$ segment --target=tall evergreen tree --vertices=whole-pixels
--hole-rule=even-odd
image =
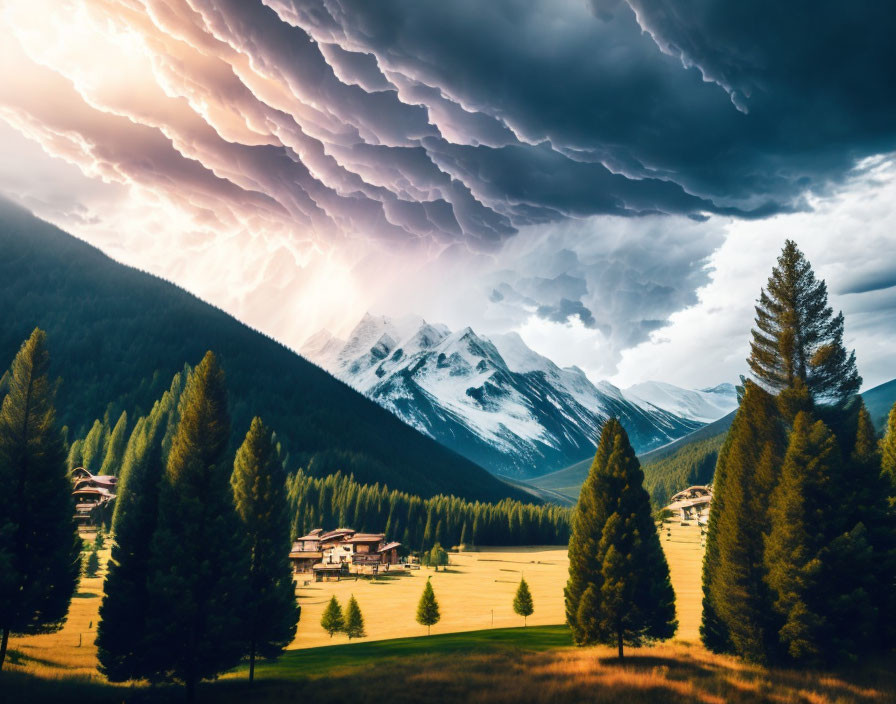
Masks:
[[[127,428],[128,420],[126,411],[122,413],[111,432],[107,445],[104,458],[100,470],[100,474],[109,475],[118,475],[122,467],[127,441]]]
[[[643,473],[623,427],[617,419],[609,419],[604,425],[594,461],[582,489],[573,521],[573,530],[569,545],[569,578],[565,592],[567,619],[577,644],[616,644],[621,659],[624,643],[635,647],[646,641],[667,639],[673,635],[677,627],[674,599],[668,568],[652,518],[648,494],[643,487]]]
[[[343,619],[344,625],[343,630],[350,640],[354,638],[360,638],[366,636],[363,617],[357,601],[353,595],[352,595],[347,603]]]
[[[896,642],[896,512],[891,510],[891,497],[893,493],[889,475],[883,470],[882,453],[886,445],[885,441],[879,444],[870,414],[859,396],[859,404],[855,435],[850,461],[842,464],[838,474],[835,500],[842,502],[847,498],[849,505],[835,515],[841,520],[836,526],[842,537],[838,544],[857,535],[867,540],[868,548],[864,553],[856,547],[856,555],[840,554],[852,563],[841,567],[834,566],[835,579],[827,584],[843,593],[861,596],[858,590],[863,589],[870,595],[872,606],[877,615],[869,614],[874,623],[877,639],[867,639],[869,646],[881,645],[886,648]],[[835,611],[842,624],[837,626],[839,633],[850,637],[861,645],[864,635],[853,625],[859,625],[868,620],[854,613],[856,606],[862,607],[864,602],[855,596],[851,599],[842,599]],[[861,565],[861,555],[865,555],[866,565]],[[853,547],[846,543],[845,550]]]
[[[891,509],[896,513],[896,404],[894,404],[888,416],[888,420],[884,436],[880,445],[881,462],[882,472],[888,483],[889,487],[887,493]]]
[[[703,575],[704,609],[701,633],[707,647],[716,651],[730,651],[756,662],[765,662],[777,638],[777,625],[771,605],[772,597],[765,583],[764,546],[769,501],[777,480],[776,468],[780,463],[786,444],[785,430],[776,399],[755,383],[747,380],[742,400],[718,460],[708,531]],[[803,387],[803,402],[809,402]]]
[[[82,447],[83,443],[83,439],[76,439],[71,443],[67,458],[67,469],[70,471],[78,467],[83,466]]]
[[[532,596],[527,583],[522,577],[513,601],[513,608],[515,613],[523,617],[525,627],[527,617],[533,613],[534,607]]]
[[[105,429],[101,421],[97,418],[84,440],[81,448],[82,462],[84,467],[93,474],[98,474],[101,467],[104,456],[105,436]]]
[[[147,634],[152,645],[156,671],[151,679],[184,682],[189,700],[194,698],[196,684],[237,665],[245,651],[242,617],[249,569],[248,553],[229,480],[232,464],[225,459],[230,430],[224,374],[213,353],[209,351],[192,373],[180,402],[180,417],[170,450],[160,494],[158,520],[151,548]]]
[[[4,662],[10,634],[32,634],[58,630],[65,620],[81,569],[81,544],[73,517],[72,487],[66,467],[66,453],[61,434],[56,425],[54,402],[54,385],[49,378],[49,358],[44,331],[36,329],[16,354],[8,378],[8,391],[0,407],[0,486],[4,487],[6,502],[0,517],[0,669]]]
[[[430,579],[428,578],[418,605],[416,615],[416,620],[419,624],[427,627],[427,635],[431,635],[431,626],[436,624],[440,619],[440,610],[439,605],[434,593]]]
[[[335,595],[333,595],[330,600],[322,615],[321,622],[321,626],[332,638],[334,634],[344,630],[345,624],[341,608]]]
[[[825,611],[826,577],[830,576],[827,532],[824,527],[832,507],[834,474],[841,459],[835,437],[821,421],[813,423],[808,412],[801,412],[796,418],[782,470],[781,480],[773,497],[771,508],[772,524],[765,551],[765,559],[768,566],[768,582],[775,594],[774,608],[781,616],[780,641],[790,658],[798,661],[817,662],[822,659],[822,652],[833,636]]]
[[[244,628],[248,641],[250,663],[249,680],[253,682],[256,654],[264,658],[276,658],[295,637],[299,614],[289,556],[291,542],[284,469],[270,431],[257,416],[252,422],[246,438],[237,452],[231,479],[237,510],[249,543],[250,557],[249,588],[244,610],[246,621]]]
[[[164,400],[155,404],[149,418],[138,421],[128,443],[125,460],[120,476],[112,525],[114,536],[104,589],[96,640],[100,670],[110,680],[115,682],[154,677],[155,671],[147,629],[150,599],[149,584],[151,549],[158,516],[160,486],[165,470],[162,441],[171,408],[166,408]]]
[[[85,577],[93,578],[97,576],[100,565],[97,547],[94,545],[89,552],[85,562],[84,573]]]
[[[847,352],[842,343],[844,322],[842,312],[835,316],[829,306],[825,281],[817,280],[809,263],[793,241],[787,240],[765,288],[761,292],[756,308],[756,327],[752,331],[751,353],[748,362],[752,373],[761,384],[774,392],[793,386],[798,378],[805,383],[814,401],[841,402],[858,392],[862,381],[856,369],[854,352]]]

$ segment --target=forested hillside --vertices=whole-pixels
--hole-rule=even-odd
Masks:
[[[235,438],[244,435],[254,414],[275,429],[294,466],[303,466],[318,477],[342,470],[363,483],[385,483],[394,488],[425,496],[446,493],[479,500],[532,497],[498,480],[473,463],[440,446],[303,358],[168,282],[114,262],[94,248],[6,202],[0,200],[0,300],[5,315],[0,330],[0,367],[5,368],[36,325],[47,331],[53,374],[61,378],[57,399],[60,421],[71,429],[70,438],[84,436],[97,418],[109,417],[113,425],[123,410],[134,418],[147,412],[185,363],[196,364],[208,348],[217,352],[227,376]]]

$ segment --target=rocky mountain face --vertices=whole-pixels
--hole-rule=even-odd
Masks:
[[[644,452],[682,436],[723,414],[725,389],[693,392],[661,384],[663,393],[646,385],[631,397],[606,381],[593,384],[580,368],[562,368],[527,347],[517,334],[481,336],[468,327],[457,331],[413,317],[392,318],[367,314],[344,341],[323,330],[308,340],[300,353],[383,406],[414,427],[494,473],[517,478],[533,477],[560,469],[593,454],[601,423],[612,415],[622,421],[637,451]],[[668,401],[676,410],[663,406]]]

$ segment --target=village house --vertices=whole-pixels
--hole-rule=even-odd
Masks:
[[[313,574],[316,582],[333,577],[338,578],[351,572],[377,574],[384,566],[386,570],[398,562],[399,542],[387,542],[384,534],[373,534],[359,533],[349,528],[341,528],[327,532],[318,528],[299,538],[293,543],[289,558],[292,563],[295,574]]]
[[[666,509],[678,513],[679,517],[682,522],[694,521],[700,525],[707,525],[712,497],[712,485],[705,486],[692,486],[673,495]]]
[[[75,520],[78,526],[82,528],[100,525],[104,521],[110,519],[116,495],[118,477],[107,475],[93,475],[85,467],[79,467],[72,470],[71,475],[73,486],[72,494],[75,499]]]

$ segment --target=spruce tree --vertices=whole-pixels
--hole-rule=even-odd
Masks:
[[[82,439],[76,439],[70,446],[67,458],[67,468],[70,472],[76,468],[83,466],[83,460],[81,452],[83,443]]]
[[[94,541],[94,545],[96,549],[105,549],[105,533],[102,526],[99,526],[97,529]]]
[[[122,412],[109,437],[103,462],[99,473],[105,475],[118,475],[122,467],[127,441],[127,425],[128,421],[126,412]]]
[[[321,626],[332,638],[334,634],[343,631],[345,626],[341,608],[335,595],[333,595],[323,613],[321,620]]]
[[[880,445],[882,475],[886,478],[888,485],[887,495],[891,509],[896,513],[896,403],[890,411],[886,428],[885,433]]]
[[[344,624],[343,629],[349,639],[365,637],[366,635],[363,618],[357,601],[352,594],[347,604],[343,618]]]
[[[774,606],[782,620],[779,636],[782,646],[792,660],[816,663],[822,659],[822,652],[833,636],[825,611],[825,579],[829,574],[827,549],[828,543],[824,523],[831,518],[834,472],[841,459],[835,437],[821,421],[812,423],[810,413],[802,412],[796,417],[782,470],[781,479],[771,505],[771,528],[765,551],[765,560],[768,567],[768,582],[774,593]]]
[[[440,619],[440,612],[439,605],[434,593],[430,580],[428,578],[418,605],[416,615],[416,620],[419,624],[427,627],[427,635],[431,635],[431,626],[436,624]]]
[[[0,407],[0,483],[5,493],[5,504],[0,516],[0,669],[3,664],[10,634],[30,634],[56,631],[64,623],[81,568],[81,544],[73,517],[72,486],[66,466],[66,451],[56,421],[54,402],[54,385],[49,378],[49,358],[44,331],[36,329],[16,354],[8,378],[8,391]]]
[[[196,684],[237,665],[246,649],[242,630],[248,572],[248,551],[229,482],[232,466],[226,457],[230,428],[224,375],[213,353],[209,351],[192,373],[180,402],[180,417],[169,453],[160,492],[158,520],[151,546],[147,635],[152,647],[156,671],[151,679],[184,682],[189,700],[194,698]]]
[[[524,618],[524,628],[526,625],[526,618],[533,613],[534,609],[532,596],[527,583],[522,577],[513,601],[513,606],[514,612]]]
[[[100,606],[96,640],[100,670],[110,681],[117,682],[155,677],[156,673],[152,655],[152,645],[147,633],[150,600],[149,584],[151,549],[158,518],[159,492],[165,469],[162,442],[171,408],[164,405],[171,400],[163,396],[163,401],[156,403],[149,417],[138,421],[129,440],[119,480],[113,522],[113,540],[104,588],[104,596]]]
[[[86,436],[81,447],[82,461],[84,467],[93,474],[98,474],[104,458],[105,429],[101,421],[97,419]]]
[[[676,629],[674,596],[667,563],[653,522],[648,495],[643,486],[643,473],[623,427],[617,419],[609,419],[604,425],[594,462],[581,491],[573,522],[573,530],[569,545],[569,578],[565,592],[567,619],[577,644],[616,644],[621,659],[624,643],[636,647],[646,641],[669,639]]]
[[[264,658],[276,658],[295,637],[299,614],[289,556],[291,546],[288,509],[285,492],[285,473],[270,431],[257,416],[252,422],[246,438],[237,452],[231,481],[238,513],[248,540],[250,555],[249,589],[244,609],[246,620],[244,631],[247,637],[250,661],[249,680],[253,682],[256,654]]]
[[[805,383],[814,401],[841,403],[858,392],[862,381],[856,369],[854,352],[847,352],[842,343],[844,319],[841,312],[836,317],[828,304],[826,283],[816,279],[811,266],[793,241],[787,240],[768,281],[766,288],[762,290],[756,306],[756,327],[752,331],[751,353],[748,362],[754,377],[768,389],[774,392],[793,386],[798,378]]]
[[[97,547],[94,545],[89,552],[85,562],[84,573],[86,577],[93,578],[97,576],[100,565]]]
[[[867,548],[863,553],[859,544],[854,558],[843,552],[854,547],[847,543],[839,554],[853,562],[840,568],[833,566],[834,577],[827,585],[853,597],[841,598],[835,611],[840,622],[837,626],[838,634],[848,637],[859,647],[846,643],[843,650],[861,650],[862,643],[867,643],[869,650],[876,645],[887,648],[896,641],[896,513],[891,510],[892,487],[889,475],[882,471],[885,442],[879,444],[871,417],[859,396],[855,437],[849,462],[842,465],[837,477],[835,502],[850,501],[836,515],[839,521],[835,526],[841,536],[837,544],[860,537],[867,541]],[[865,606],[859,590],[864,590],[870,597],[870,606],[864,615],[855,613],[856,608]],[[873,624],[876,638],[867,638],[858,625]],[[864,554],[865,566],[860,559]]]
[[[771,604],[772,597],[765,583],[766,574],[763,559],[768,506],[777,479],[776,471],[784,452],[786,441],[785,430],[776,399],[755,383],[747,380],[741,403],[718,459],[709,521],[703,573],[704,606],[701,635],[706,646],[716,652],[734,652],[752,661],[765,662],[777,638],[777,629]],[[803,389],[804,402],[809,399]]]

